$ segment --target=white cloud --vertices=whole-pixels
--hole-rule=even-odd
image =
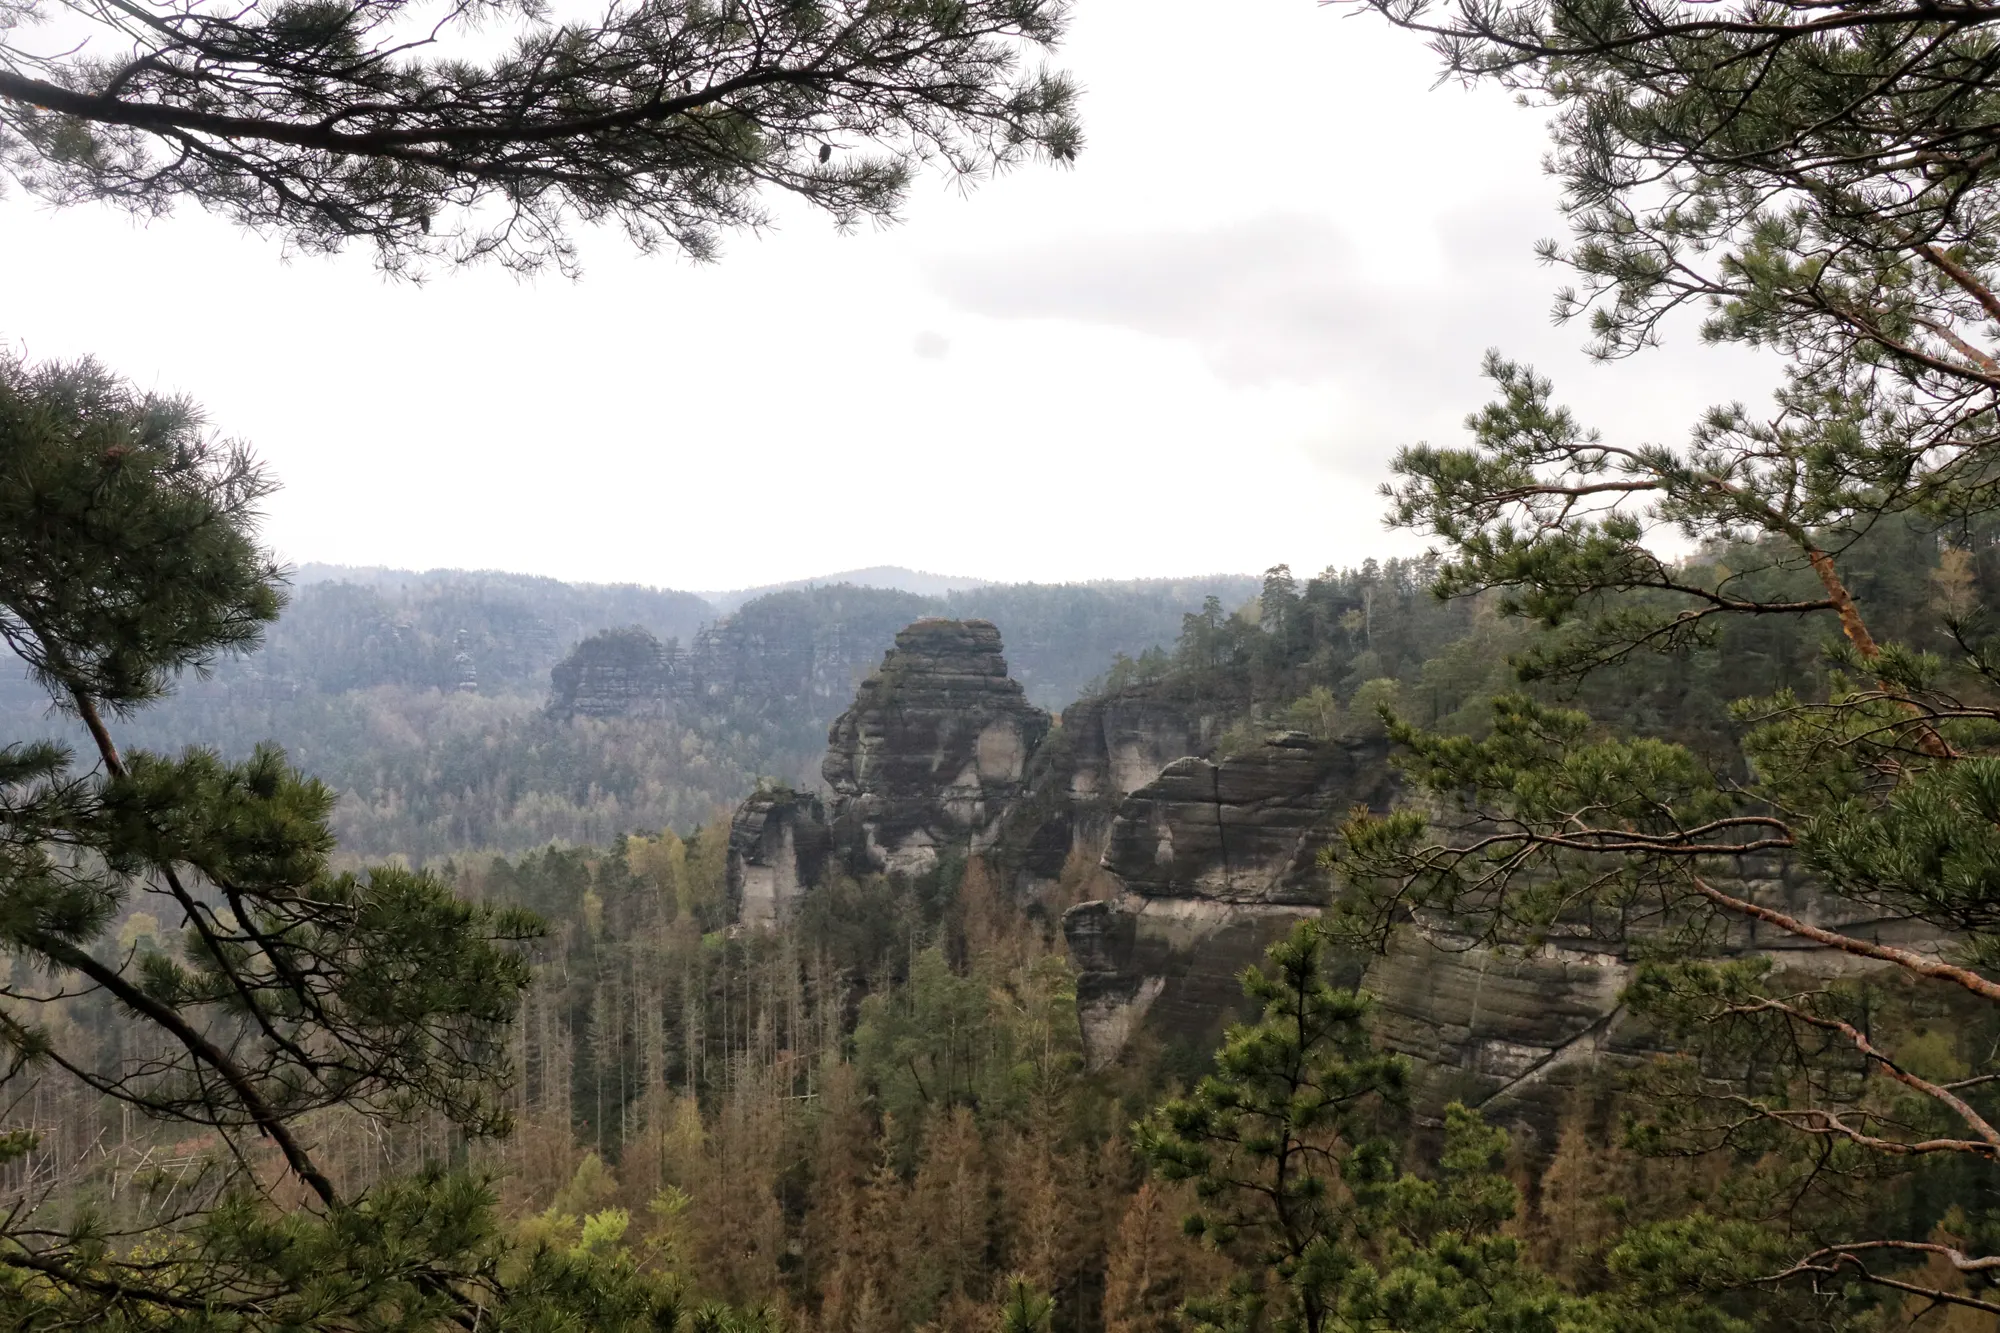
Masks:
[[[1756,369],[1685,346],[1617,368],[1585,367],[1574,330],[1549,330],[1544,314],[1554,281],[1528,247],[1555,227],[1536,120],[1500,98],[1432,87],[1431,57],[1409,37],[1296,0],[1198,0],[1083,4],[1066,62],[1086,84],[1087,151],[1073,171],[1021,170],[971,193],[922,185],[905,225],[846,238],[792,209],[768,237],[736,239],[715,267],[631,257],[615,235],[586,236],[584,280],[523,283],[493,270],[441,274],[423,288],[384,284],[361,255],[282,262],[281,249],[190,212],[143,228],[100,208],[51,213],[17,194],[0,201],[0,247],[9,272],[0,333],[38,355],[94,353],[142,382],[192,392],[226,430],[253,439],[288,486],[271,507],[272,539],[295,560],[496,567],[693,587],[741,586],[887,562],[1007,579],[1124,576],[1351,561],[1387,549],[1374,489],[1396,444],[1449,437],[1480,397],[1478,353],[1497,343],[1550,369],[1582,410],[1616,430],[1674,436],[1702,403],[1755,389]]]

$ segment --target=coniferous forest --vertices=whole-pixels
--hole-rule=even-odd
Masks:
[[[1968,1333],[2000,1325],[2000,50],[2000,9],[1891,0],[1342,0],[1323,15],[1423,50],[1447,83],[1507,91],[1547,128],[1557,317],[1599,360],[1643,365],[1673,328],[1762,358],[1770,403],[1721,403],[1639,440],[1581,419],[1537,368],[1493,350],[1456,438],[1402,443],[1380,479],[1381,551],[1322,569],[1046,582],[822,580],[722,596],[495,572],[286,564],[271,533],[276,470],[196,400],[113,365],[0,348],[0,1010],[0,1330],[192,1333],[665,1330],[742,1333]],[[0,5],[0,166],[17,198],[177,226],[176,206],[206,211],[308,263],[357,249],[398,282],[490,265],[582,284],[581,236],[728,266],[722,242],[805,214],[847,231],[900,218],[926,172],[965,182],[1086,162],[1091,103],[1063,64],[1084,0],[642,0],[609,8],[24,1]],[[1203,521],[1079,504],[1052,486],[1047,514],[962,521],[1024,544],[1071,525]],[[1484,331],[1501,350],[1547,312]]]

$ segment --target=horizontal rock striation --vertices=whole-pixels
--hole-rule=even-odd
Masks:
[[[1377,998],[1377,1031],[1385,1047],[1410,1056],[1419,1074],[1418,1101],[1434,1110],[1454,1098],[1481,1108],[1492,1118],[1530,1131],[1544,1148],[1551,1145],[1570,1092],[1605,1074],[1626,1070],[1663,1052],[1647,1027],[1623,1010],[1620,999],[1648,945],[1661,944],[1666,923],[1644,911],[1559,921],[1546,942],[1532,948],[1492,948],[1440,924],[1420,919],[1367,968],[1361,983]],[[1926,952],[1941,952],[1949,943],[1915,922],[1881,920],[1868,907],[1822,893],[1793,866],[1769,857],[1746,857],[1713,879],[1727,891],[1855,938]],[[1714,942],[1723,957],[1763,955],[1804,978],[1824,978],[1873,969],[1876,965],[1751,920],[1733,918],[1715,923],[1722,933]]]
[[[1380,745],[1321,743],[1300,732],[1279,732],[1258,747],[1218,762],[1187,756],[1166,765],[1153,780],[1127,795],[1111,828],[1103,863],[1132,894],[1143,898],[1198,899],[1217,904],[1270,904],[1317,907],[1324,902],[1325,877],[1316,862],[1333,814],[1359,805],[1384,810],[1393,790]]]
[[[551,692],[550,711],[558,716],[620,717],[659,715],[667,709],[673,695],[673,649],[642,628],[633,628],[602,631],[579,642],[550,672]]]
[[[1105,696],[1080,701],[1063,711],[1062,729],[1074,756],[1067,776],[1071,795],[1080,801],[1103,799],[1114,803],[1152,781],[1169,764],[1182,757],[1208,754],[1229,725],[1239,717],[1249,701],[1228,694],[1196,689],[1181,681],[1146,682]]]
[[[855,867],[916,874],[934,867],[943,850],[956,844],[977,850],[991,844],[1001,819],[1024,789],[1030,759],[1050,730],[1050,715],[1027,702],[1022,686],[1008,675],[999,632],[989,621],[924,619],[901,631],[879,669],[862,684],[851,707],[834,722],[821,774],[833,792],[833,824],[842,853]]]
[[[1205,1044],[1241,1003],[1237,975],[1298,920],[1319,914],[1325,900],[1325,876],[1316,861],[1336,819],[1357,806],[1386,810],[1394,788],[1380,742],[1319,742],[1298,732],[1282,732],[1247,752],[1216,761],[1186,756],[1167,765],[1155,779],[1126,796],[1109,830],[1103,865],[1122,887],[1118,897],[1079,905],[1066,913],[1062,926],[1079,973],[1077,985],[1086,1056],[1096,1066],[1116,1058],[1143,1022],[1175,1040]]]

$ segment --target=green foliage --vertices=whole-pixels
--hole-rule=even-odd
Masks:
[[[1989,12],[1949,23],[1920,6],[1531,4],[1370,6],[1432,36],[1450,69],[1512,85],[1549,106],[1572,243],[1545,249],[1582,282],[1557,302],[1565,316],[1589,310],[1598,355],[1619,357],[1650,346],[1674,309],[1703,305],[1709,340],[1774,349],[1783,358],[1774,414],[1718,405],[1674,445],[1606,440],[1559,405],[1547,380],[1494,352],[1485,366],[1497,389],[1461,448],[1410,447],[1397,456],[1391,520],[1437,539],[1439,591],[1485,598],[1502,615],[1540,626],[1514,660],[1521,679],[1585,693],[1598,720],[1523,696],[1498,700],[1486,735],[1396,725],[1426,806],[1350,825],[1337,858],[1351,887],[1342,922],[1358,940],[1380,940],[1412,911],[1511,948],[1562,932],[1641,956],[1626,1003],[1680,1055],[1650,1070],[1635,1142],[1661,1152],[1724,1155],[1743,1170],[1713,1200],[1717,1220],[1635,1235],[1614,1267],[1773,1290],[1833,1323],[1911,1293],[1970,1313],[2000,1314],[1980,1284],[1983,1203],[1972,1204],[1970,1252],[1933,1238],[1941,1189],[1989,1190],[2000,1151],[1990,1096],[1991,1058],[1969,1034],[1991,1026],[1992,892],[2000,861],[1992,830],[2000,674],[1987,647],[2000,363],[1993,355],[2000,165],[1964,138],[2000,98]],[[1745,695],[1725,724],[1660,740],[1600,683],[1670,673],[1702,693]],[[1772,934],[1801,949],[1799,974],[1741,957]],[[1953,1011],[1969,1039],[1945,1049],[1909,1015]],[[1796,644],[1838,633],[1825,669],[1801,663]],[[1784,891],[1778,856],[1812,876],[1813,896]],[[1835,951],[1873,971],[1850,979],[1812,949]]]
[[[1168,1101],[1133,1129],[1136,1147],[1165,1179],[1193,1181],[1202,1208],[1188,1224],[1218,1245],[1240,1253],[1269,1275],[1268,1287],[1198,1311],[1200,1322],[1218,1328],[1247,1327],[1252,1315],[1271,1318],[1276,1328],[1329,1329],[1340,1277],[1351,1262],[1344,1254],[1351,1193],[1378,1186],[1388,1170],[1390,1149],[1380,1136],[1382,1107],[1400,1095],[1408,1072],[1405,1061],[1373,1052],[1364,1024],[1368,1001],[1356,992],[1335,990],[1323,976],[1325,942],[1313,924],[1305,923],[1269,952],[1268,969],[1247,969],[1243,989],[1262,1009],[1261,1021],[1232,1028],[1216,1057],[1216,1069],[1187,1096]]]
[[[60,706],[74,709],[77,691],[99,706],[123,712],[158,698],[179,672],[209,669],[224,652],[251,648],[282,605],[275,565],[249,534],[257,505],[273,487],[244,446],[217,440],[191,402],[140,394],[92,362],[32,367],[11,354],[0,357],[0,567],[0,635]]]
[[[1748,1328],[1715,1297],[1779,1251],[1771,1229],[1704,1218],[1635,1230],[1612,1252],[1606,1289],[1579,1294],[1532,1265],[1512,1228],[1520,1195],[1505,1173],[1508,1136],[1459,1103],[1445,1107],[1442,1138],[1431,1173],[1397,1171],[1398,1144],[1410,1142],[1396,1114],[1407,1070],[1404,1060],[1374,1051],[1364,1024],[1367,997],[1330,987],[1321,974],[1327,946],[1318,924],[1308,922],[1271,949],[1267,968],[1246,971],[1245,992],[1264,1005],[1261,1021],[1233,1029],[1216,1056],[1216,1070],[1189,1095],[1167,1101],[1135,1129],[1135,1144],[1159,1176],[1193,1183],[1200,1209],[1187,1219],[1188,1229],[1238,1259],[1239,1275],[1225,1290],[1188,1303],[1183,1315],[1203,1333],[1304,1330],[1314,1333],[1492,1333],[1737,1333]],[[1710,1262],[1726,1246],[1726,1268]]]
[[[407,7],[297,3],[216,19],[196,35],[157,14],[88,20],[83,40],[121,44],[121,56],[0,54],[0,158],[23,186],[51,201],[111,200],[150,216],[190,199],[245,226],[269,229],[312,251],[364,238],[390,272],[491,258],[522,270],[576,265],[570,230],[578,221],[616,223],[641,251],[667,246],[699,259],[714,255],[721,232],[766,222],[765,189],[788,193],[845,225],[894,216],[918,166],[931,162],[967,178],[1037,158],[1068,161],[1081,149],[1072,80],[1026,63],[1061,38],[1067,7],[1049,0],[818,5],[762,0],[720,5],[676,0],[631,11],[612,8],[551,23],[535,10],[452,16],[437,31],[447,41],[502,23],[490,53],[416,54],[406,46]],[[43,17],[30,3],[19,21]]]
[[[678,1295],[621,1258],[622,1221],[595,1211],[568,1252],[535,1251],[502,1283],[511,1251],[486,1182],[440,1161],[507,1127],[507,1031],[530,975],[523,948],[541,929],[525,914],[459,900],[436,877],[394,868],[339,874],[330,867],[332,792],[263,747],[239,763],[193,748],[177,758],[118,750],[105,718],[151,700],[179,673],[246,646],[279,605],[271,561],[255,540],[251,503],[266,487],[246,450],[210,446],[186,403],[147,401],[92,366],[29,371],[10,361],[0,374],[0,470],[24,484],[0,488],[0,629],[58,704],[84,721],[98,753],[86,772],[53,743],[0,747],[0,1115],[0,1153],[11,1191],[0,1214],[0,1326],[30,1330],[96,1325],[135,1330],[418,1330],[450,1325],[529,1329],[674,1327]],[[384,1141],[428,1130],[435,1148],[416,1170],[353,1176],[334,1145],[368,1126]],[[95,1129],[122,1145],[105,1168],[49,1156],[44,1140]],[[155,1154],[180,1157],[179,1169],[145,1169]],[[143,1151],[121,1161],[135,1128]]]
[[[1009,1280],[997,1327],[1000,1333],[1050,1333],[1054,1312],[1054,1301],[1025,1277],[1015,1276]]]

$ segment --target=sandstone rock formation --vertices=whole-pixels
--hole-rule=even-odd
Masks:
[[[821,882],[832,846],[822,803],[817,796],[780,787],[757,792],[737,808],[731,823],[727,863],[727,886],[736,921],[747,927],[773,927],[789,916],[800,896]]]
[[[1123,888],[1117,897],[1072,907],[1062,924],[1078,974],[1078,1002],[1087,1058],[1100,1065],[1115,1058],[1141,1029],[1206,1050],[1242,1002],[1236,976],[1297,921],[1320,912],[1327,881],[1313,859],[1341,815],[1356,805],[1384,810],[1395,794],[1383,743],[1319,745],[1293,732],[1273,736],[1259,749],[1220,761],[1180,758],[1123,801],[1110,829],[1102,865]],[[1564,921],[1536,948],[1493,948],[1430,921],[1417,920],[1383,957],[1350,960],[1342,984],[1359,984],[1377,998],[1376,1031],[1384,1046],[1412,1058],[1419,1112],[1435,1113],[1449,1100],[1463,1100],[1524,1135],[1524,1147],[1550,1149],[1569,1094],[1599,1075],[1627,1070],[1659,1053],[1650,1031],[1623,1010],[1620,999],[1648,942],[1657,940],[1663,923],[1637,912]],[[1819,894],[1792,866],[1763,857],[1741,861],[1722,880],[1739,894],[1856,937],[1923,951],[1942,947],[1906,923],[1884,923],[1860,906]],[[1755,922],[1739,922],[1719,943],[1725,954],[1776,954],[1779,965],[1816,977],[1868,965]]]
[[[1064,711],[1062,730],[1074,754],[1069,776],[1070,793],[1078,799],[1107,798],[1114,803],[1153,780],[1167,765],[1180,758],[1207,754],[1227,727],[1241,715],[1248,699],[1194,689],[1180,681],[1146,682],[1106,696],[1079,701]]]
[[[897,873],[920,873],[933,867],[944,849],[957,844],[977,850],[990,845],[1003,816],[1022,793],[1030,759],[1050,728],[1050,715],[1028,703],[1021,686],[1008,676],[998,630],[988,621],[924,619],[901,631],[878,671],[862,683],[852,707],[834,722],[822,773],[833,794],[833,822],[838,845],[853,865]]]
[[[1410,1056],[1418,1073],[1418,1103],[1434,1109],[1455,1098],[1481,1108],[1495,1121],[1528,1130],[1544,1149],[1552,1145],[1567,1095],[1597,1075],[1629,1069],[1661,1052],[1646,1026],[1626,1013],[1619,1001],[1648,942],[1658,942],[1663,923],[1648,914],[1579,920],[1560,923],[1546,943],[1532,949],[1488,948],[1435,923],[1418,920],[1385,956],[1371,961],[1360,983],[1377,999],[1377,1032],[1385,1047]],[[1908,920],[1883,921],[1867,907],[1822,893],[1794,867],[1769,857],[1749,857],[1714,878],[1739,895],[1852,937],[1932,954],[1948,949],[1949,942]],[[1757,922],[1731,919],[1716,945],[1725,956],[1765,955],[1803,977],[1826,978],[1876,966]]]
[[[1249,702],[1154,681],[1071,706],[1057,730],[1008,675],[997,629],[985,621],[922,620],[908,626],[831,731],[823,773],[834,797],[825,809],[816,797],[780,789],[758,793],[738,810],[730,832],[729,887],[743,924],[773,924],[832,873],[925,873],[949,850],[983,850],[1024,897],[1055,880],[1067,860],[1088,853],[1117,891],[1069,910],[1062,923],[1077,974],[1078,1011],[1088,1059],[1099,1065],[1116,1058],[1140,1032],[1205,1053],[1243,1003],[1237,977],[1272,941],[1321,910],[1328,883],[1315,858],[1341,817],[1356,806],[1386,810],[1396,790],[1384,740],[1320,741],[1289,731],[1228,757],[1206,757]],[[1566,1097],[1598,1072],[1625,1069],[1654,1053],[1648,1031],[1622,1011],[1619,1000],[1654,922],[1626,916],[1566,922],[1535,950],[1489,948],[1421,920],[1382,958],[1352,960],[1341,979],[1376,993],[1379,1039],[1414,1062],[1420,1111],[1462,1098],[1525,1134],[1524,1146],[1550,1147]],[[1767,860],[1737,865],[1735,886],[1784,911],[1872,940],[1891,930],[1852,906],[1824,899],[1787,866]],[[1738,952],[1796,950],[1782,964],[1822,975],[1852,964],[1784,934],[1740,925],[1725,946]],[[1885,941],[1922,949],[1936,942],[1891,935]]]
[[[1324,902],[1325,878],[1315,861],[1335,819],[1356,805],[1384,810],[1393,792],[1380,742],[1318,742],[1300,733],[1282,731],[1257,748],[1216,762],[1183,756],[1125,798],[1110,828],[1102,865],[1123,888],[1117,897],[1070,908],[1062,924],[1078,973],[1078,1001],[1087,1058],[1097,1066],[1116,1058],[1143,1020],[1182,1041],[1206,1042],[1241,1001],[1235,976],[1298,919],[1318,914]]]
[[[1073,857],[1096,863],[1103,857],[1111,825],[1126,795],[1152,781],[1169,763],[1187,756],[1206,754],[1247,705],[1246,700],[1172,681],[1151,681],[1074,703],[1064,710],[1060,724],[1033,755],[1023,793],[1009,812],[989,858],[1022,900],[1033,901],[1056,882]]]
[[[648,631],[635,627],[602,631],[583,640],[551,669],[551,712],[559,716],[582,715],[596,717],[655,715],[665,710],[670,699],[672,674],[670,649]]]
[[[1255,904],[1316,907],[1323,903],[1325,878],[1315,862],[1334,815],[1358,805],[1384,809],[1393,789],[1381,745],[1367,742],[1319,742],[1301,732],[1272,733],[1261,746],[1217,762],[1195,757],[1177,758],[1126,798],[1112,827],[1103,862],[1132,895],[1146,899],[1196,899],[1219,905]]]
[[[830,811],[817,797],[780,788],[757,793],[739,807],[732,821],[728,884],[739,924],[769,926],[787,915],[796,899],[837,873],[921,874],[934,868],[945,850],[988,849],[1024,793],[1031,761],[1050,730],[1050,716],[1027,702],[1021,686],[1009,677],[998,631],[990,622],[923,619],[908,625],[832,727],[822,773],[833,794]]]

